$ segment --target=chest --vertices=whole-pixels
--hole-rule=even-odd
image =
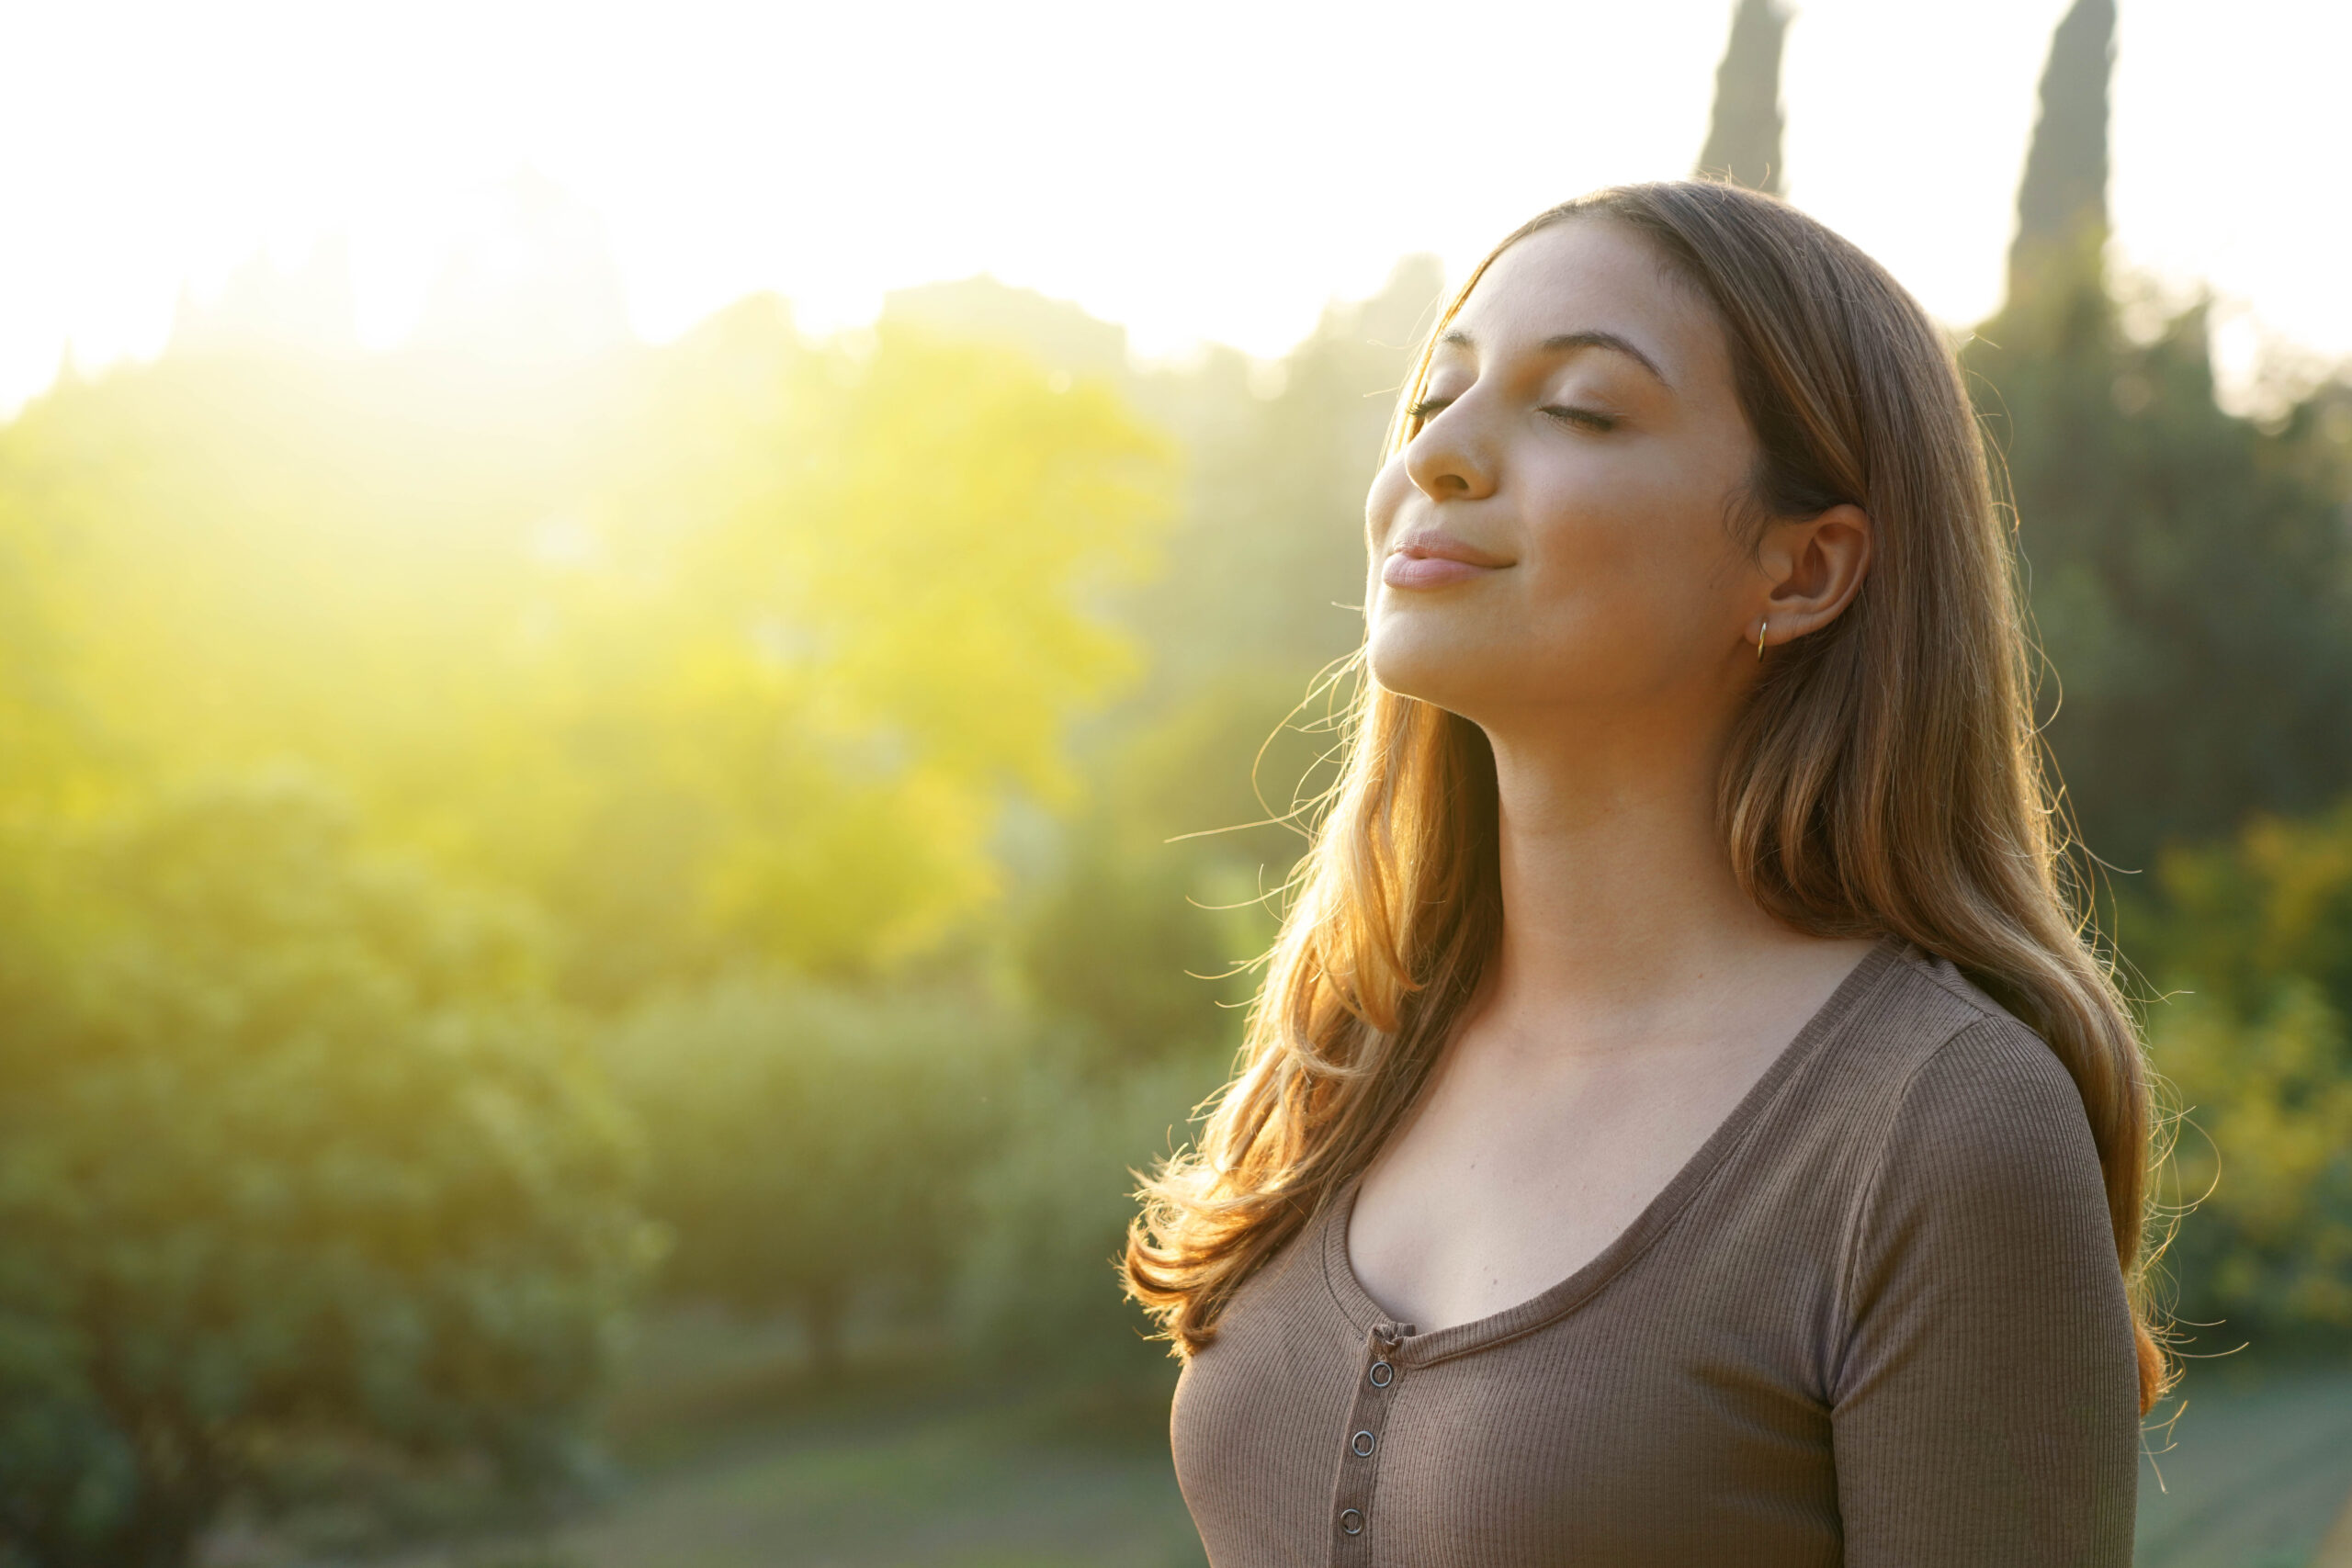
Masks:
[[[1171,1429],[1179,1473],[1215,1568],[1330,1564],[1359,1568],[1535,1568],[1582,1562],[1621,1568],[1719,1561],[1724,1541],[1745,1542],[1740,1562],[1780,1568],[1838,1562],[1837,1486],[1827,1409],[1814,1389],[1797,1317],[1758,1314],[1744,1283],[1695,1269],[1669,1289],[1632,1280],[1547,1325],[1464,1349],[1460,1331],[1388,1339],[1377,1314],[1350,1317],[1292,1280],[1238,1304],[1227,1333],[1186,1369]]]
[[[1354,1272],[1374,1297],[1400,1319],[1431,1329],[1490,1315],[1566,1278],[1603,1251],[1673,1179],[1754,1082],[1764,1063],[1718,1053],[1605,1064],[1582,1072],[1514,1073],[1508,1060],[1452,1062],[1419,1111],[1366,1176],[1350,1224],[1349,1244]]]

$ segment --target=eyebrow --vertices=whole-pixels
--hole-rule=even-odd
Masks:
[[[1614,333],[1595,330],[1555,334],[1544,340],[1540,347],[1544,353],[1559,353],[1589,348],[1596,348],[1612,351],[1634,360],[1662,384],[1671,389],[1671,382],[1654,359],[1630,340]],[[1475,349],[1475,342],[1466,332],[1457,329],[1444,333],[1440,340],[1442,344]]]

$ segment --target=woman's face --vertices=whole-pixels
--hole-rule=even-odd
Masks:
[[[1754,638],[1770,585],[1731,526],[1759,449],[1737,400],[1727,347],[1712,309],[1634,232],[1603,218],[1570,220],[1520,240],[1488,267],[1437,345],[1425,389],[1419,433],[1379,474],[1368,497],[1370,664],[1380,683],[1493,727],[1516,714],[1574,713],[1589,721],[1719,704],[1752,677]]]

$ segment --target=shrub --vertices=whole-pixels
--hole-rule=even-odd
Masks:
[[[2151,1053],[2183,1111],[2168,1197],[2187,1207],[2167,1261],[2185,1322],[2227,1324],[2222,1338],[2284,1339],[2352,1328],[2352,1039],[2345,1023],[2352,1000],[2352,804],[2307,821],[2259,817],[2231,841],[2168,852],[2159,869],[2163,909],[2148,918],[2132,949],[2166,995],[2151,1008]]]
[[[2352,1050],[2343,1016],[2308,981],[2283,982],[2258,1015],[2243,1018],[2220,1000],[2180,998],[2162,1015],[2152,1043],[2158,1066],[2173,1080],[2185,1114],[2176,1150],[2172,1197],[2193,1209],[2184,1218],[2169,1260],[2184,1319],[2198,1323],[2225,1322],[2233,1339],[2248,1328],[2287,1337],[2313,1329],[2352,1329]]]
[[[581,1407],[600,1380],[641,1249],[626,1130],[594,1073],[543,1006],[531,944],[514,919],[415,869],[367,856],[332,800],[284,781],[213,788],[177,798],[94,840],[14,848],[0,980],[0,1545],[38,1564],[176,1565],[274,1437],[344,1433],[429,1454],[485,1456],[515,1478],[559,1473],[578,1455]]]
[[[1167,1156],[1182,1137],[1193,1106],[1216,1086],[1220,1063],[1198,1052],[1103,1083],[1047,1061],[1035,1066],[1017,1086],[1006,1137],[972,1182],[973,1211],[963,1250],[957,1319],[985,1362],[1110,1382],[1147,1378],[1166,1368],[1165,1348],[1147,1339],[1148,1325],[1139,1312],[1121,1298],[1115,1269],[1134,1207],[1135,1172]]]
[[[815,988],[775,978],[740,978],[646,1006],[611,1032],[605,1049],[617,1085],[647,1131],[650,1207],[668,1232],[669,1252],[661,1276],[664,1292],[750,1313],[787,1312],[800,1319],[820,1375],[838,1371],[853,1312],[886,1309],[919,1318],[940,1305],[972,1170],[1001,1114],[995,1088],[1013,1036],[989,1009],[949,997],[874,997]]]

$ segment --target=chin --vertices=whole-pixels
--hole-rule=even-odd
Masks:
[[[1458,713],[1469,714],[1477,704],[1478,690],[1492,683],[1492,673],[1500,662],[1495,649],[1474,646],[1474,640],[1457,635],[1463,628],[1436,624],[1451,617],[1385,615],[1372,627],[1366,645],[1367,668],[1381,688]]]

